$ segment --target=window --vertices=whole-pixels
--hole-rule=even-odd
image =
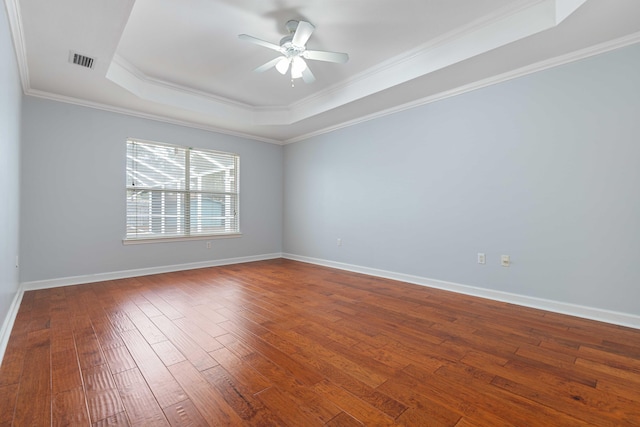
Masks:
[[[126,183],[127,216],[126,221],[126,240],[135,240],[194,237],[239,234],[238,207],[238,198],[239,156],[235,154],[189,148],[135,140],[127,140]]]

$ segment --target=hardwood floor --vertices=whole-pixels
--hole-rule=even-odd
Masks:
[[[407,425],[424,426],[640,426],[640,331],[287,260],[267,261],[29,292],[24,296],[0,371],[0,426],[109,426],[204,425],[309,426]]]

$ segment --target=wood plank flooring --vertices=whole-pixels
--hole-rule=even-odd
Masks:
[[[25,293],[0,371],[0,426],[211,426],[234,425],[261,426],[388,426],[393,425],[474,427],[483,426],[640,426],[640,331],[367,276],[281,259],[29,292]]]

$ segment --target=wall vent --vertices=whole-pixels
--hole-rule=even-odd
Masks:
[[[94,63],[95,62],[94,58],[74,52],[70,52],[69,58],[69,62],[86,68],[93,69]]]

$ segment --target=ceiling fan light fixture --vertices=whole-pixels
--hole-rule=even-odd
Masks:
[[[281,59],[277,62],[276,67],[277,71],[284,75],[286,74],[289,68],[290,60],[284,56],[280,58]]]
[[[304,71],[306,70],[307,66],[306,62],[301,57],[297,56],[292,59],[291,64],[291,75],[292,79],[301,78]]]

